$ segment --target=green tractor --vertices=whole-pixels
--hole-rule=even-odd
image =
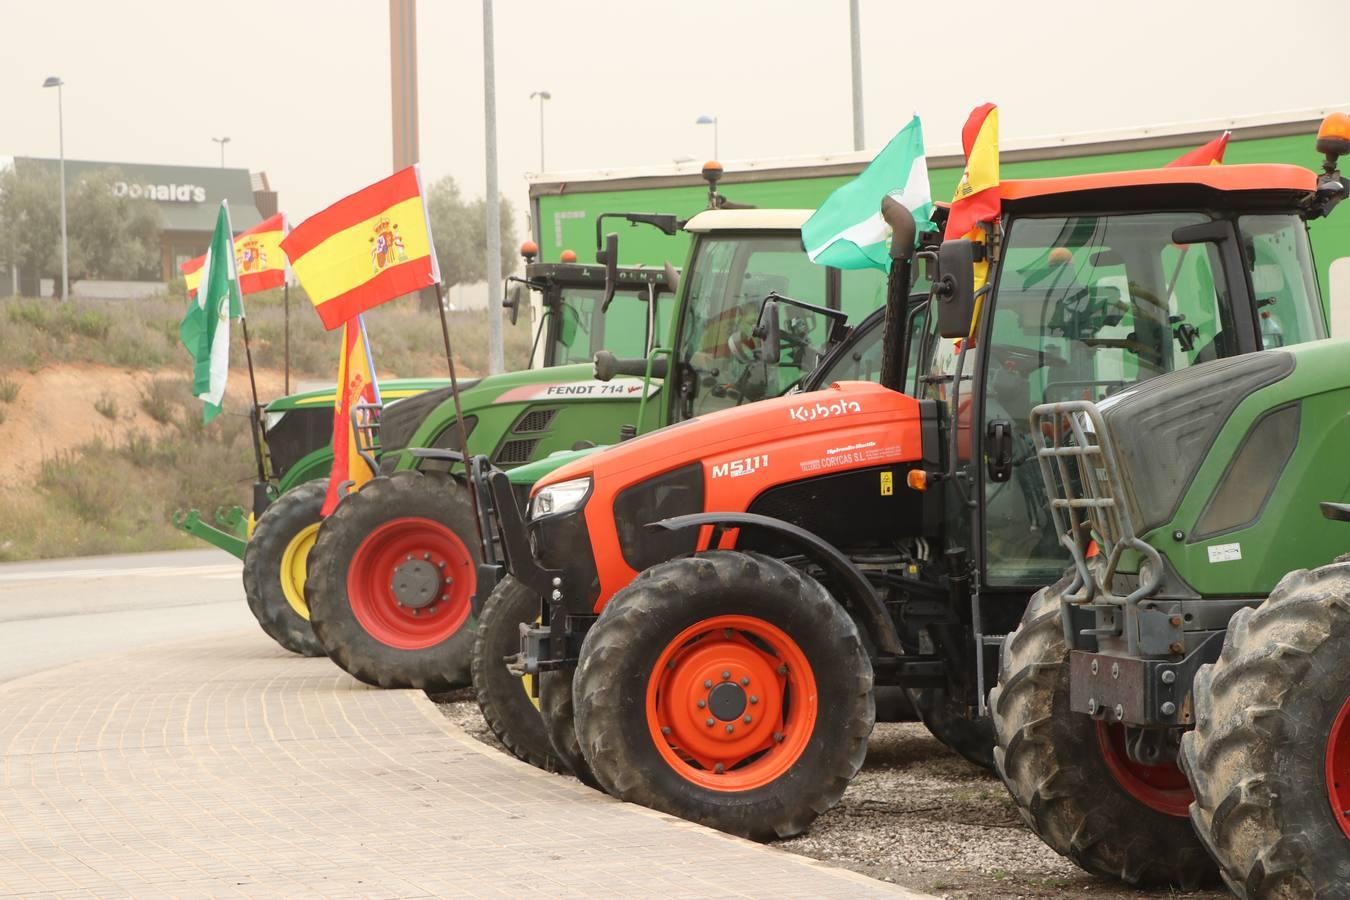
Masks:
[[[666,278],[674,296],[669,317],[650,313],[651,342],[625,355],[598,352],[593,364],[487,377],[426,416],[399,451],[382,453],[379,476],[345,498],[321,526],[310,558],[306,597],[315,634],[332,659],[359,680],[388,687],[414,686],[436,691],[469,683],[476,617],[495,582],[495,567],[480,571],[482,544],[473,495],[464,485],[460,445],[464,433],[470,457],[484,456],[492,467],[507,470],[565,451],[582,450],[787,391],[814,368],[827,346],[847,333],[846,319],[860,320],[884,301],[884,280],[880,272],[842,272],[812,264],[801,246],[800,228],[811,210],[732,209],[710,187],[711,207],[680,223],[672,216],[614,214],[631,222],[656,226],[672,236],[680,228],[693,238],[682,276]],[[793,312],[783,315],[795,349],[792,363],[768,370],[757,360],[755,330],[768,301]],[[617,234],[606,235],[603,255],[611,269],[617,259]],[[597,244],[604,218],[597,220]]]
[[[333,387],[282,397],[265,406],[255,421],[255,442],[261,475],[254,491],[254,518],[237,509],[217,516],[241,525],[235,534],[209,528],[191,513],[184,523],[197,535],[244,559],[245,598],[264,631],[289,650],[306,655],[324,655],[309,625],[304,590],[308,554],[315,540],[332,461]],[[529,294],[537,308],[531,363],[540,368],[572,364],[607,346],[626,351],[643,348],[646,311],[666,295],[664,271],[627,266],[614,272],[616,302],[608,313],[601,311],[598,300],[605,290],[606,271],[601,267],[576,263],[569,250],[561,263],[536,262],[534,245],[528,241],[520,248],[526,263],[524,278],[512,278],[504,304],[514,325]],[[367,424],[360,430],[369,455],[405,446],[424,418],[446,400],[450,392],[448,379],[399,379],[381,384],[382,411],[361,410]],[[460,380],[460,390],[471,389],[477,379]]]
[[[1048,583],[1066,552],[1072,561],[1067,573],[1033,595],[1018,626],[1003,643],[998,685],[991,694],[998,769],[1026,821],[1049,845],[1088,871],[1138,884],[1195,887],[1221,874],[1240,897],[1350,897],[1350,650],[1350,580],[1344,560],[1309,572],[1345,551],[1347,507],[1350,483],[1341,454],[1350,436],[1350,385],[1344,341],[1318,341],[1210,362],[1091,400],[1064,397],[1031,410],[1030,433],[1048,491],[1055,543],[1026,558],[1027,571]],[[1235,263],[1227,289],[1254,294],[1264,329],[1278,319],[1284,337],[1300,326],[1287,299],[1316,292],[1316,279],[1302,223],[1325,215],[1348,194],[1336,160],[1350,150],[1350,117],[1332,116],[1318,137],[1324,170],[1309,191],[1226,220],[1180,225],[1172,238],[1191,252]]]

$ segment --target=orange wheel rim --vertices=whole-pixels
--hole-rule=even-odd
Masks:
[[[667,765],[687,780],[715,791],[746,791],[769,784],[787,772],[800,759],[813,733],[819,702],[813,671],[800,647],[782,630],[760,618],[738,615],[713,616],[687,628],[667,644],[654,667],[648,685],[646,705],[648,725],[654,743]]]

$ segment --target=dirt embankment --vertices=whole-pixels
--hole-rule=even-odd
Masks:
[[[3,377],[17,386],[17,394],[11,402],[0,404],[4,419],[0,424],[0,437],[6,445],[6,463],[0,470],[0,487],[18,487],[32,482],[43,461],[98,438],[114,445],[135,432],[157,437],[167,427],[151,414],[157,409],[154,399],[156,378],[170,383],[164,389],[187,393],[187,373],[135,372],[103,365],[62,363],[44,367],[35,372],[11,369]],[[284,379],[281,371],[263,370],[257,372],[260,396],[267,398],[281,395]],[[247,370],[232,370],[229,381],[230,407],[239,398],[248,396]]]

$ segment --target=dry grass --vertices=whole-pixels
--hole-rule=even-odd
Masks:
[[[177,334],[187,299],[166,296],[140,300],[73,299],[68,301],[11,298],[0,300],[0,369],[36,369],[57,362],[88,362],[141,371],[186,370],[190,362]],[[377,368],[401,377],[440,375],[446,370],[438,316],[420,311],[416,301],[408,297],[379,307],[365,315]],[[292,372],[298,377],[331,378],[336,368],[339,333],[324,331],[302,290],[292,290],[290,315]],[[284,363],[284,312],[281,291],[270,291],[245,298],[254,366],[281,370]],[[458,364],[467,373],[483,373],[487,367],[487,322],[485,310],[450,312],[451,333]],[[504,320],[504,349],[508,370],[526,365],[532,332],[526,316],[514,327]],[[244,357],[240,327],[232,327],[233,357],[238,366]]]
[[[64,449],[45,459],[32,485],[0,491],[0,521],[23,524],[0,532],[0,561],[144,551],[201,546],[171,526],[173,511],[196,506],[209,518],[216,507],[249,503],[254,473],[246,400],[239,391],[228,397],[225,412],[208,425],[201,423],[201,403],[190,395],[190,361],[177,336],[186,300],[158,298],[134,301],[0,299],[0,369],[36,369],[59,362],[99,363],[129,370],[159,372],[141,391],[139,405],[161,428],[157,434],[129,430]],[[401,300],[372,311],[366,318],[378,370],[398,376],[439,376],[445,372],[442,338],[437,315],[419,312],[415,300]],[[336,368],[338,333],[324,332],[301,291],[291,297],[292,370],[295,378],[332,379]],[[254,364],[260,368],[280,369],[283,362],[283,314],[279,292],[247,298]],[[482,310],[451,313],[452,338],[461,375],[486,371],[486,316]],[[515,328],[504,322],[507,368],[520,368],[526,363],[532,331],[524,317]],[[118,417],[117,403],[84,402],[77,409],[53,410],[53,414]],[[5,419],[3,404],[15,401],[19,384],[0,375],[0,425]],[[242,341],[237,327],[232,330],[234,365],[243,366]]]

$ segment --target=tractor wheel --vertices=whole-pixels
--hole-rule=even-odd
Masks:
[[[246,548],[243,563],[243,584],[249,608],[266,634],[287,650],[308,657],[323,656],[326,652],[312,630],[304,594],[308,556],[322,520],[320,514],[327,488],[326,479],[298,485],[272,502],[258,519]]]
[[[1068,577],[1034,594],[1017,629],[1006,638],[1001,655],[1000,678],[990,697],[998,743],[994,752],[997,768],[1027,824],[1052,848],[1092,874],[1120,879],[1132,885],[1172,885],[1189,890],[1216,878],[1215,865],[1193,831],[1186,814],[1191,795],[1184,776],[1174,763],[1149,767],[1134,762],[1125,754],[1124,731],[1070,710],[1068,653],[1061,624],[1060,593],[1070,585]]]
[[[995,741],[993,722],[989,716],[978,717],[963,704],[952,701],[945,690],[939,687],[910,691],[910,697],[924,725],[936,739],[971,763],[991,772],[995,770],[993,752]]]
[[[306,594],[314,630],[332,660],[355,677],[372,685],[442,691],[468,684],[473,642],[472,600],[475,590],[479,552],[473,518],[464,488],[447,474],[407,471],[373,479],[342,500],[320,528],[311,558]]]
[[[584,784],[596,790],[603,790],[582,753],[576,732],[573,695],[574,668],[542,672],[539,677],[539,710],[551,747],[568,771]]]
[[[1182,739],[1182,759],[1195,791],[1191,822],[1220,865],[1226,882],[1239,897],[1350,897],[1350,650],[1350,564],[1339,562],[1312,571],[1302,570],[1287,575],[1259,608],[1241,610],[1231,619],[1219,662],[1201,669],[1193,689],[1197,727]]]
[[[518,580],[509,576],[499,583],[485,603],[477,628],[472,666],[472,680],[478,705],[491,731],[512,754],[536,767],[551,771],[560,771],[565,767],[553,749],[531,690],[531,676],[517,677],[508,671],[504,659],[520,651],[519,623],[536,621],[540,611],[541,598]]]
[[[797,835],[836,803],[862,764],[875,718],[872,667],[852,619],[818,582],[776,559],[750,553],[718,551],[655,566],[616,594],[585,637],[575,678],[576,730],[583,751],[601,785],[616,797],[759,841]]]

